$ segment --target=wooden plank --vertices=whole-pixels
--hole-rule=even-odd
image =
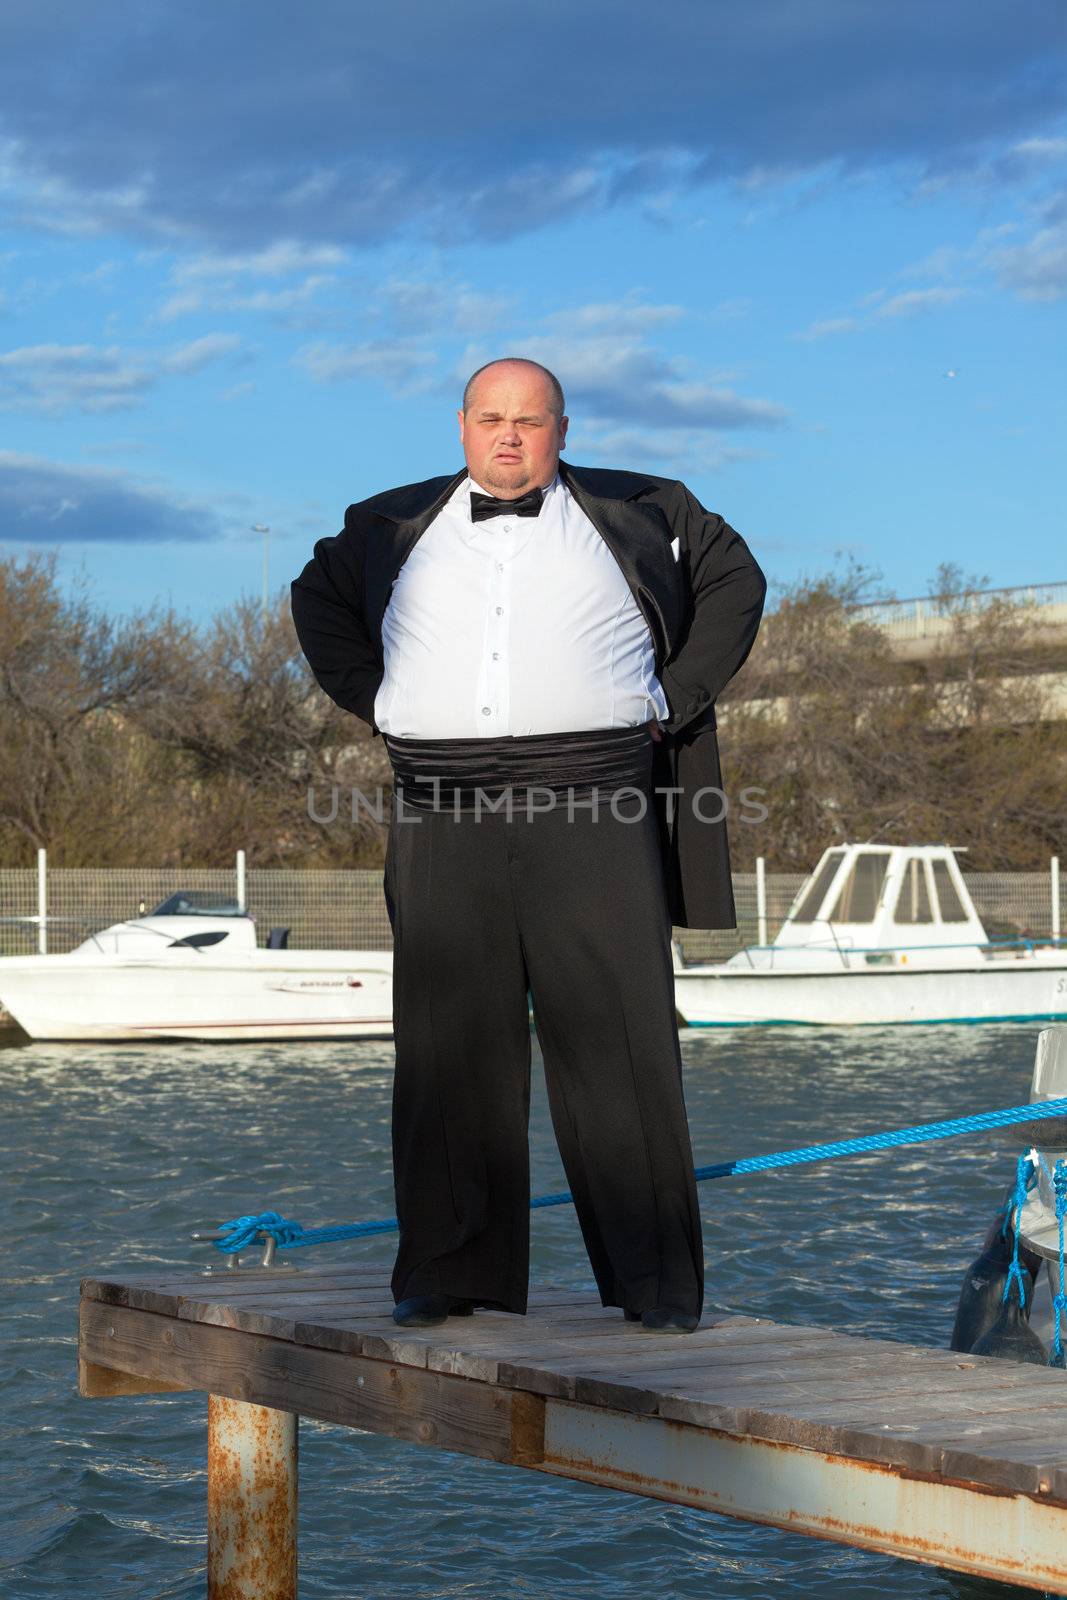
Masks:
[[[158,1378],[149,1379],[101,1366],[79,1356],[78,1367],[78,1387],[80,1395],[87,1398],[107,1398],[152,1393],[185,1391],[186,1385]]]
[[[575,1398],[579,1381],[600,1375],[604,1380],[629,1378],[633,1386],[652,1385],[665,1362],[672,1359],[660,1340],[638,1334],[635,1343],[620,1349],[620,1361],[611,1367],[589,1358],[589,1351],[569,1349],[562,1359],[547,1367],[517,1353],[499,1364],[499,1381],[562,1398]],[[762,1364],[771,1372],[782,1367],[783,1357],[799,1358],[810,1350],[822,1348],[820,1338],[807,1338],[801,1330],[798,1337],[783,1345],[780,1329],[773,1340],[758,1341],[750,1335],[740,1340],[733,1329],[725,1330],[721,1344],[709,1342],[691,1356],[693,1372],[717,1370],[729,1375],[738,1370],[760,1370]]]
[[[187,1297],[215,1301],[236,1301],[265,1291],[299,1298],[322,1289],[325,1281],[320,1274],[303,1276],[279,1268],[237,1273],[221,1272],[164,1277],[124,1275],[122,1279],[97,1278],[82,1280],[82,1298],[154,1311],[164,1315],[174,1314],[177,1306]],[[377,1275],[349,1272],[333,1274],[328,1281],[328,1288],[375,1289],[379,1281]],[[388,1295],[386,1284],[382,1291]]]
[[[289,1263],[269,1268],[245,1265],[237,1270],[226,1269],[223,1256],[212,1250],[210,1259],[206,1258],[202,1267],[160,1268],[137,1270],[121,1268],[113,1272],[96,1274],[82,1279],[81,1288],[83,1298],[101,1298],[117,1289],[155,1287],[168,1292],[180,1292],[205,1283],[215,1283],[224,1288],[239,1291],[244,1285],[283,1280],[297,1287],[304,1282],[357,1281],[375,1283],[388,1288],[390,1273],[380,1265],[353,1262],[325,1267]]]
[[[300,1350],[278,1341],[198,1323],[181,1323],[139,1310],[87,1301],[82,1306],[79,1353],[86,1362],[127,1372],[154,1383],[161,1380],[342,1425],[503,1462],[531,1463],[538,1431],[537,1402],[461,1378],[324,1351]]]
[[[893,1371],[875,1370],[860,1358],[827,1362],[800,1355],[793,1362],[728,1367],[715,1365],[658,1368],[652,1376],[663,1393],[684,1394],[699,1399],[730,1384],[735,1390],[764,1386],[780,1394],[786,1404],[794,1396],[804,1403],[840,1402],[884,1408],[887,1402],[896,1403],[910,1394],[945,1398],[953,1404],[980,1405],[985,1397],[995,1398],[1011,1392],[1017,1405],[1031,1399],[1053,1411],[1067,1408],[1067,1385],[1059,1384],[1059,1390],[1031,1376],[1034,1369],[1000,1362],[996,1372],[977,1372],[918,1361],[897,1365]],[[614,1370],[608,1376],[625,1383],[632,1374]],[[642,1382],[642,1375],[634,1373],[635,1381]]]
[[[659,1342],[618,1315],[605,1315],[598,1304],[594,1313],[566,1319],[533,1317],[521,1318],[499,1313],[478,1312],[471,1318],[454,1318],[437,1328],[402,1330],[391,1323],[391,1304],[342,1296],[323,1305],[313,1297],[289,1301],[272,1295],[206,1302],[182,1300],[170,1312],[183,1318],[239,1328],[320,1348],[334,1348],[448,1370],[464,1371],[463,1358],[472,1357],[470,1374],[491,1381],[502,1349],[510,1356],[535,1351],[564,1353],[583,1349],[594,1339],[598,1347],[619,1340],[647,1349]],[[438,1362],[437,1352],[446,1352]]]

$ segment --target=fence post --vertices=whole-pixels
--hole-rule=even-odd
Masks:
[[[47,954],[47,853],[45,848],[39,848],[37,855],[37,909],[38,931],[38,950],[40,954]]]
[[[247,907],[246,894],[246,852],[240,848],[236,853],[236,897],[239,910],[244,913]]]
[[[761,947],[767,945],[767,918],[765,864],[764,856],[758,856],[756,860],[756,870],[757,932],[758,943]]]
[[[1053,855],[1050,860],[1051,918],[1051,935],[1054,940],[1059,940],[1061,931],[1060,916],[1060,865],[1058,855]]]

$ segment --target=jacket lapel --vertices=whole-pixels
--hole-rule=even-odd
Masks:
[[[374,534],[367,540],[364,575],[366,617],[373,637],[380,639],[382,622],[393,582],[415,545],[440,511],[460,481],[467,476],[465,468],[450,477],[440,477],[377,497],[372,508],[380,520]]]
[[[650,629],[655,647],[657,668],[662,668],[677,642],[682,619],[683,595],[679,565],[671,551],[671,528],[659,507],[638,501],[632,497],[653,486],[650,480],[635,479],[632,473],[589,472],[560,461],[561,478],[611,550]]]

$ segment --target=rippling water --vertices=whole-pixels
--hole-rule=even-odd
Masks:
[[[1,1591],[10,1600],[73,1594],[179,1600],[204,1594],[205,1401],[196,1395],[81,1401],[76,1394],[75,1331],[79,1274],[124,1264],[188,1265],[196,1256],[187,1231],[245,1211],[274,1208],[308,1223],[390,1215],[389,1122],[391,1047],[373,1043],[283,1046],[23,1047],[0,1050],[0,1136],[9,1218],[0,1266],[4,1288]],[[755,1600],[760,1596],[991,1597],[1021,1592],[718,1517],[314,1423],[301,1423],[301,1594],[303,1599],[534,1600],[636,1600],[649,1594],[705,1600]],[[1012,1175],[1017,1143],[1008,1132],[702,1186],[711,1306],[940,1346],[947,1342],[960,1277]],[[700,1163],[1026,1101],[1037,1029],[1015,1028],[682,1033],[695,1157]],[[562,1207],[533,1215],[533,1280],[591,1283],[573,1213]],[[536,1077],[531,1133],[535,1192],[564,1186],[542,1091]],[[318,1260],[391,1260],[389,1237],[322,1248]]]

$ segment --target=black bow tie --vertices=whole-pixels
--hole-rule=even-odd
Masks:
[[[472,522],[476,523],[496,516],[508,514],[523,517],[538,517],[542,504],[543,490],[538,487],[529,491],[520,498],[513,500],[505,500],[472,491],[470,495],[470,513]]]

